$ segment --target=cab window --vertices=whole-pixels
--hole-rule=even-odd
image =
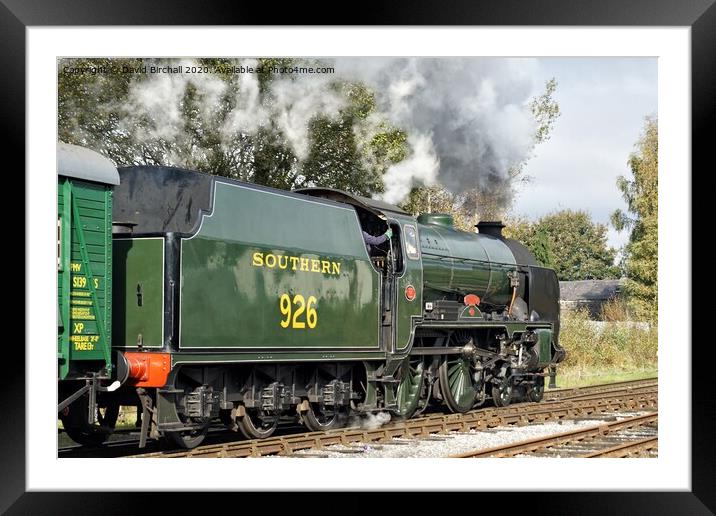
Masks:
[[[417,241],[417,234],[415,226],[411,225],[404,225],[405,250],[407,255],[409,259],[415,260],[419,259],[419,253]]]

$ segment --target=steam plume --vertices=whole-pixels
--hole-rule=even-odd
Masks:
[[[414,186],[440,183],[455,194],[476,189],[505,206],[511,201],[510,169],[527,159],[534,144],[535,123],[527,103],[536,92],[534,59],[460,58],[370,58],[323,59],[324,63],[335,66],[335,74],[276,74],[266,86],[267,91],[261,92],[258,75],[254,73],[234,74],[231,83],[214,74],[184,74],[156,73],[130,82],[128,95],[119,104],[106,107],[109,113],[119,113],[119,131],[139,142],[159,142],[150,149],[159,155],[156,161],[189,167],[205,158],[206,149],[194,142],[196,132],[218,134],[221,149],[237,152],[241,137],[254,135],[262,128],[270,126],[278,130],[297,158],[299,168],[309,149],[309,123],[316,116],[336,117],[347,102],[340,89],[332,86],[336,80],[356,80],[366,83],[376,94],[377,111],[353,129],[359,135],[379,130],[377,120],[388,119],[407,134],[408,155],[405,160],[389,167],[383,178],[385,186],[384,200],[398,204]],[[187,88],[193,88],[199,127],[185,128],[184,101]],[[233,97],[225,116],[218,116],[218,108],[227,94]],[[233,64],[257,68],[257,59],[235,59]],[[196,60],[172,60],[171,65],[197,66]],[[146,156],[138,156],[135,161],[141,162]]]
[[[530,59],[462,58],[370,58],[356,59],[342,58],[335,61],[337,73],[363,80],[373,87],[378,96],[380,110],[388,114],[393,123],[406,130],[411,137],[409,141],[413,157],[392,167],[384,177],[386,188],[384,199],[390,202],[400,201],[414,184],[432,184],[438,181],[455,194],[472,188],[500,197],[503,203],[509,202],[511,195],[508,177],[510,168],[524,161],[528,157],[533,145],[536,126],[527,104],[535,90],[533,74],[537,61]]]

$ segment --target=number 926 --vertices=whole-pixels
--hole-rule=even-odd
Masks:
[[[282,328],[305,329],[306,325],[310,329],[316,328],[318,315],[315,307],[317,303],[317,299],[313,296],[309,296],[307,302],[303,295],[298,294],[294,295],[292,300],[288,294],[282,294],[279,301],[280,312],[284,318],[279,322]]]

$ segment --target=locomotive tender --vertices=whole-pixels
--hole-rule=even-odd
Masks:
[[[142,166],[119,168],[92,151],[60,143],[58,152],[58,413],[69,436],[82,444],[101,444],[113,429],[120,404],[141,407],[141,442],[163,436],[184,447],[198,446],[216,419],[249,438],[269,437],[282,419],[297,419],[313,431],[344,425],[347,415],[389,410],[395,417],[409,418],[432,404],[443,404],[454,412],[465,412],[491,398],[500,407],[517,398],[540,401],[546,375],[566,355],[559,344],[559,289],[555,271],[540,267],[524,245],[501,236],[501,223],[479,223],[477,234],[455,230],[450,215],[424,214],[416,218],[393,205],[326,188],[310,188],[288,192],[176,168]],[[390,241],[370,249],[364,244],[361,230],[379,235],[391,227]]]

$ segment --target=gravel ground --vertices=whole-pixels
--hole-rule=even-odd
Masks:
[[[324,456],[328,458],[334,457],[349,458],[442,458],[450,455],[478,449],[483,449],[552,434],[571,431],[580,428],[598,425],[600,420],[588,420],[578,421],[568,420],[560,422],[551,422],[520,427],[514,426],[500,427],[466,433],[433,434],[429,440],[407,439],[393,439],[393,444],[378,443],[372,444],[336,445],[319,450],[295,451],[294,457],[315,457]],[[647,412],[624,412],[614,415],[619,419],[648,413]]]

